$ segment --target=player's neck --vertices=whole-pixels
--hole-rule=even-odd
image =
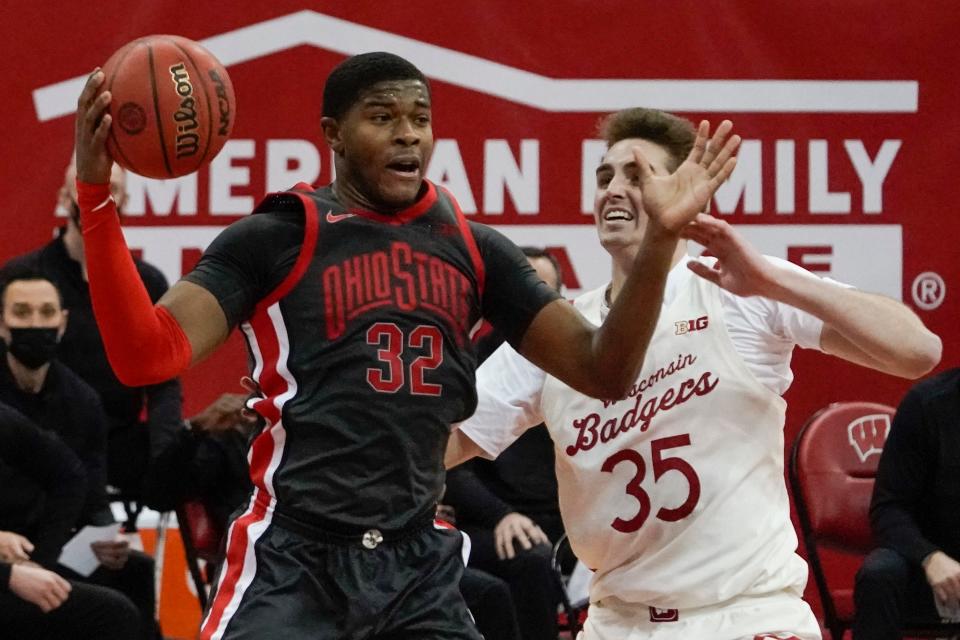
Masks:
[[[618,249],[610,250],[612,262],[612,275],[611,282],[607,289],[607,300],[611,305],[622,288],[632,268],[639,250],[639,245],[632,245]],[[677,265],[687,254],[687,240],[680,240],[671,261],[671,269]]]
[[[7,352],[7,363],[15,383],[20,390],[30,394],[35,394],[39,393],[43,386],[51,364],[47,363],[36,369],[29,369],[17,360],[13,355]]]
[[[83,240],[82,235],[76,224],[72,222],[68,222],[63,238],[66,251],[68,256],[73,260],[79,263],[84,281],[88,280]]]

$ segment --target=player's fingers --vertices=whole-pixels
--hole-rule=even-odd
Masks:
[[[730,158],[734,155],[742,140],[739,135],[733,135],[725,142],[717,154],[715,158],[711,160],[707,167],[709,175],[714,176],[721,172]]]
[[[104,74],[98,66],[88,77],[83,89],[78,99],[78,111],[85,109],[95,96],[100,86],[104,80]]]
[[[737,162],[737,157],[732,157],[727,160],[723,166],[710,180],[708,184],[708,188],[711,195],[716,192],[719,188],[729,177],[735,169]]]
[[[21,538],[21,545],[22,549],[28,553],[32,553],[35,548],[33,544],[26,538]]]
[[[715,268],[712,268],[700,262],[694,260],[687,263],[688,268],[697,275],[715,284],[719,285],[721,275],[719,270]]]
[[[91,141],[92,145],[95,149],[99,149],[105,146],[106,139],[109,134],[110,127],[112,122],[112,116],[108,113],[103,115],[94,133],[94,135]]]
[[[531,540],[536,544],[550,544],[549,539],[540,527],[535,524],[531,532]]]
[[[639,178],[642,184],[654,176],[654,173],[649,161],[643,153],[639,146],[632,148],[632,152],[635,162]],[[629,197],[631,195],[632,191],[628,189],[627,191]],[[633,203],[636,207],[636,202]]]
[[[707,144],[705,152],[700,162],[704,166],[709,166],[725,146],[726,140],[732,130],[733,126],[732,122],[728,120],[724,120],[719,125]]]
[[[708,120],[702,120],[699,124],[697,134],[692,148],[688,156],[688,160],[700,164],[707,150],[710,126]]]

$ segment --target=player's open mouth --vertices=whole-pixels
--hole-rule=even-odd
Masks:
[[[405,158],[391,161],[387,166],[390,171],[404,178],[415,178],[419,177],[420,167],[420,161],[416,158]]]
[[[617,208],[612,208],[605,211],[603,215],[603,221],[631,221],[634,217],[631,213],[623,209]]]

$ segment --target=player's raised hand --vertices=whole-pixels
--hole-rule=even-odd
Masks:
[[[694,145],[686,160],[670,175],[656,175],[640,149],[633,148],[638,173],[640,192],[630,191],[628,196],[641,202],[634,202],[635,207],[646,212],[648,216],[670,232],[677,233],[700,212],[704,211],[717,188],[729,177],[736,165],[734,154],[741,141],[740,135],[731,135],[733,124],[728,120],[723,120],[711,139],[709,123],[705,120],[700,123]]]
[[[111,115],[105,111],[109,105],[111,97],[110,92],[97,93],[104,80],[104,73],[98,67],[89,77],[78,100],[75,131],[75,140],[77,175],[78,180],[93,184],[109,184],[113,161],[106,147],[106,140],[109,133],[112,120]]]
[[[681,236],[703,245],[708,253],[716,257],[717,261],[712,267],[697,261],[688,262],[688,266],[694,273],[735,294],[744,297],[756,295],[771,297],[777,284],[777,267],[769,262],[730,225],[726,222],[705,214],[698,214],[694,221],[681,230]]]

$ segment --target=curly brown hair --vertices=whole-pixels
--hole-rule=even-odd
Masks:
[[[601,120],[598,127],[600,134],[609,147],[624,139],[638,138],[650,141],[666,149],[670,157],[670,162],[667,169],[672,172],[680,165],[690,152],[696,137],[696,129],[690,121],[663,111],[637,107],[614,112]]]

